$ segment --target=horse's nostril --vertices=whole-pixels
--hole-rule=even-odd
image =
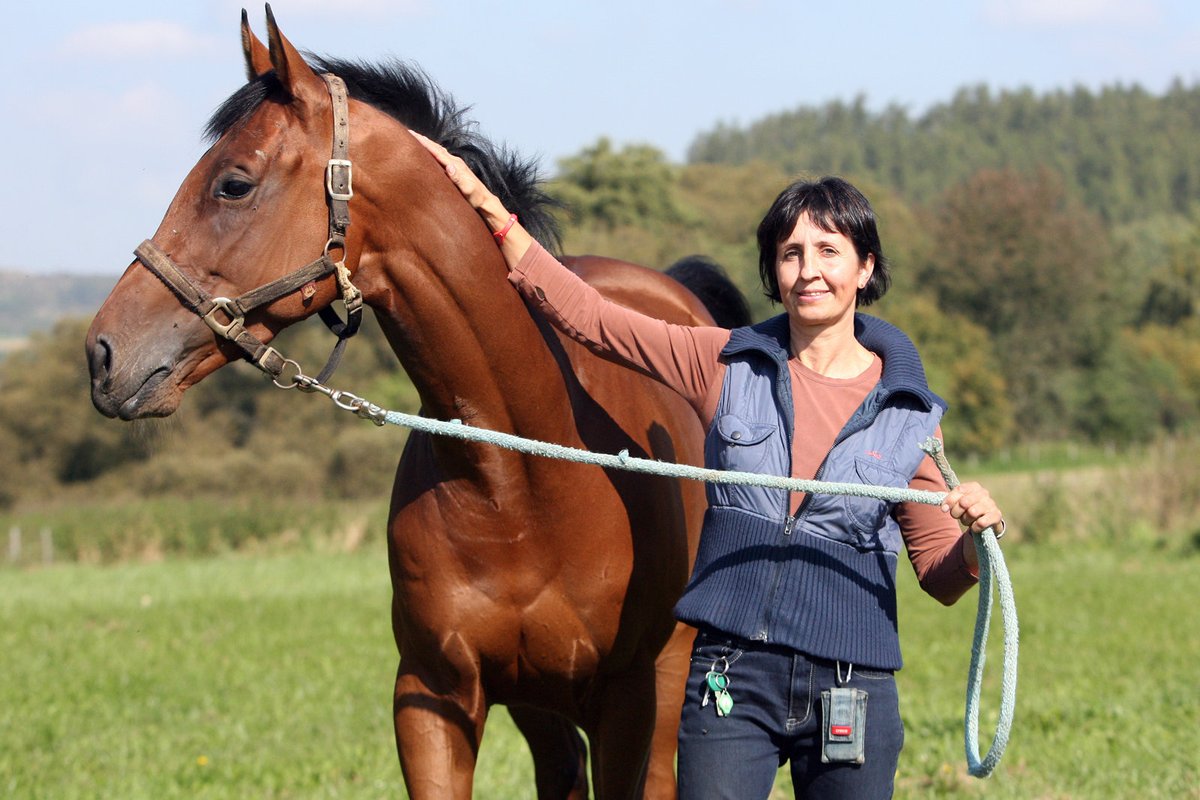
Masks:
[[[90,371],[93,382],[105,381],[110,373],[112,365],[112,348],[104,336],[100,334],[92,345],[88,354]]]

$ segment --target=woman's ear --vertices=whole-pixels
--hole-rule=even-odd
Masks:
[[[860,268],[860,273],[858,283],[858,287],[860,290],[866,287],[872,277],[875,263],[875,255],[870,252]]]

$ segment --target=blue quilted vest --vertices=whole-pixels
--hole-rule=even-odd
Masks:
[[[708,484],[708,507],[693,573],[675,611],[680,620],[745,639],[781,645],[817,657],[894,671],[902,666],[896,616],[895,571],[903,540],[890,503],[868,498],[808,495],[793,518],[786,490]],[[901,331],[879,319],[859,314],[855,319],[855,338],[883,360],[882,376],[836,438],[816,477],[821,480],[907,487],[925,455],[917,445],[934,432],[947,404],[929,390],[917,349]],[[788,358],[789,336],[787,318],[783,315],[733,332],[721,355],[728,365],[715,417],[706,439],[705,459],[707,467],[790,476],[792,434],[804,434],[804,421],[794,419]]]

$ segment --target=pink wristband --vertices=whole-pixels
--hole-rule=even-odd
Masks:
[[[494,238],[497,240],[498,244],[502,244],[504,240],[518,219],[517,214],[511,213],[506,225],[500,230],[493,233]]]

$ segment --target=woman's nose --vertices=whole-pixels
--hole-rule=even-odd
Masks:
[[[809,280],[819,277],[819,271],[816,266],[816,259],[808,258],[802,254],[799,258],[799,275],[802,279]]]

